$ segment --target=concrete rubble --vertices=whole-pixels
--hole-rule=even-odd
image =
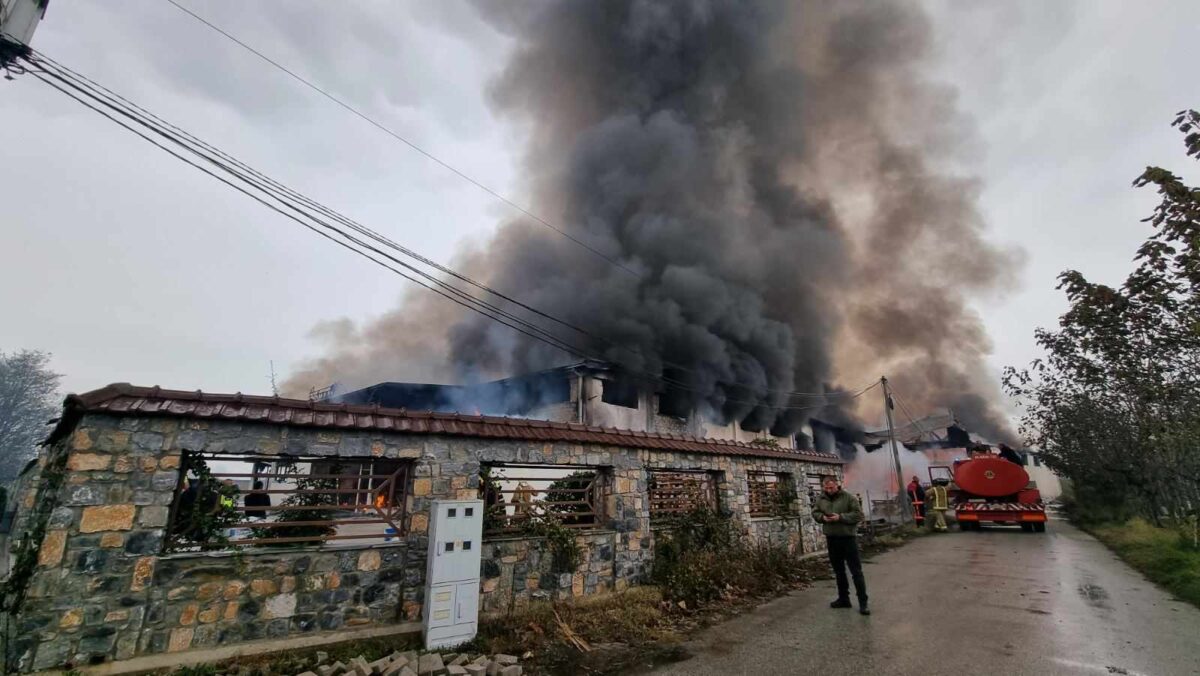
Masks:
[[[368,663],[362,655],[354,657],[347,663],[338,661],[325,665],[329,658],[325,652],[319,653],[315,664],[308,670],[295,676],[485,676],[521,676],[523,670],[516,656],[504,654],[484,655],[473,653],[418,653],[414,651],[401,652],[397,651]]]

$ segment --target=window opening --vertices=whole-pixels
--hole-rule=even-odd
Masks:
[[[702,508],[716,511],[718,506],[714,473],[702,471],[684,471],[650,470],[649,487],[649,501],[651,522],[659,521]]]
[[[751,517],[777,516],[792,512],[791,500],[793,493],[790,489],[789,477],[784,473],[761,472],[749,472],[748,477],[748,499]]]
[[[482,469],[480,494],[485,503],[484,530],[488,535],[521,532],[531,520],[541,517],[552,517],[569,527],[578,528],[597,527],[602,521],[604,473],[595,467],[566,467],[559,465],[489,465]]]
[[[182,477],[173,501],[166,545],[167,551],[203,551],[244,546],[361,545],[395,537],[402,529],[410,463],[401,460],[288,456],[258,456],[185,452],[181,460]]]
[[[638,389],[636,383],[625,380],[615,379],[611,380],[601,380],[602,386],[601,400],[605,403],[618,406],[635,409],[639,408],[638,399]]]

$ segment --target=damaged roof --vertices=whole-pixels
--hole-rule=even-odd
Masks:
[[[45,443],[51,443],[67,436],[84,413],[102,413],[123,416],[161,416],[256,422],[306,427],[522,440],[561,441],[667,451],[786,459],[838,464],[844,462],[835,455],[813,451],[778,449],[754,444],[673,434],[661,434],[531,419],[414,411],[368,405],[338,404],[275,397],[174,390],[117,383],[87,393],[68,395],[64,402],[64,414]]]

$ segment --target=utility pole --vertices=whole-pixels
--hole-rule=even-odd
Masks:
[[[911,506],[906,497],[898,448],[895,438],[892,413],[893,403],[889,383],[886,376],[882,376],[881,381],[884,400],[884,405],[889,440],[891,448],[898,490],[897,498],[900,504],[904,521],[909,522],[913,521]]]

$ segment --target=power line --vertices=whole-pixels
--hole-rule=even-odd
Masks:
[[[468,294],[453,294],[426,284],[415,278],[324,232],[310,224],[274,205],[257,195],[191,160],[68,91],[43,77],[36,71],[32,71],[34,77],[152,144],[183,162],[255,200],[272,210],[296,222],[315,233],[387,269],[416,284],[441,295],[452,301],[531,337],[556,347],[573,356],[588,357],[584,353],[564,343],[557,342],[553,337],[536,335],[524,329],[501,320],[463,298],[464,295],[482,304]],[[362,246],[367,250],[387,256],[357,239],[337,231],[342,236],[354,244]],[[43,71],[57,78],[63,80],[59,74]]]
[[[380,243],[433,268],[539,316],[554,322],[601,343],[607,348],[627,351],[640,356],[640,350],[621,345],[533,307],[438,263],[327,207],[249,166],[243,162],[206,142],[82,74],[54,61],[39,52],[39,57],[105,95],[168,128],[177,134],[268,184],[272,191],[255,186],[267,192],[278,191]],[[847,396],[846,391],[822,392],[803,392],[767,387],[763,385],[729,381],[722,384],[789,396],[829,398]],[[459,294],[460,290],[407,264],[395,261],[399,264],[435,284]],[[472,296],[470,301],[482,303],[491,310],[497,312],[534,330],[540,329],[495,306],[476,299]],[[681,371],[699,374],[696,370],[660,357],[662,364]],[[686,384],[659,375],[659,380],[687,388]]]
[[[524,207],[389,128],[370,117],[353,106],[292,71],[275,60],[174,0],[166,0],[172,5],[287,75],[417,152],[514,209],[587,250],[594,255],[638,278],[640,274],[619,261],[557,227]]]
[[[432,276],[357,238],[304,210],[304,205],[330,216],[355,230],[432,265],[436,264],[290,189],[134,104],[40,53],[26,59],[43,70],[33,72],[38,79],[184,162],[233,188],[314,232],[417,284],[490,319],[574,356],[604,361],[542,328]],[[64,88],[65,87],[79,93],[226,173],[246,185],[238,185],[189,159]],[[815,410],[827,407],[829,402],[811,406],[775,405],[726,397],[727,402],[766,407],[775,410]],[[845,396],[854,398],[875,387],[875,383],[858,392],[802,393],[786,393],[790,395],[822,396],[825,400]],[[629,371],[635,375],[640,375],[687,390],[709,394],[663,376]],[[374,257],[383,257],[429,281],[431,286]],[[489,288],[450,271],[453,275],[491,292]],[[512,302],[550,319],[556,318],[514,301]],[[280,205],[273,204],[244,186],[262,193]],[[737,383],[720,383],[726,387],[734,384],[757,390],[764,389]],[[49,81],[40,74],[52,76],[59,84]],[[162,125],[177,130],[179,134],[163,129]],[[344,241],[318,228],[334,233]],[[205,150],[220,157],[211,157]]]
[[[922,425],[911,414],[901,398],[892,386],[891,391],[893,397],[899,405],[912,425],[918,430],[919,434],[923,437],[927,434],[941,442],[941,437],[935,432],[926,432]]]

